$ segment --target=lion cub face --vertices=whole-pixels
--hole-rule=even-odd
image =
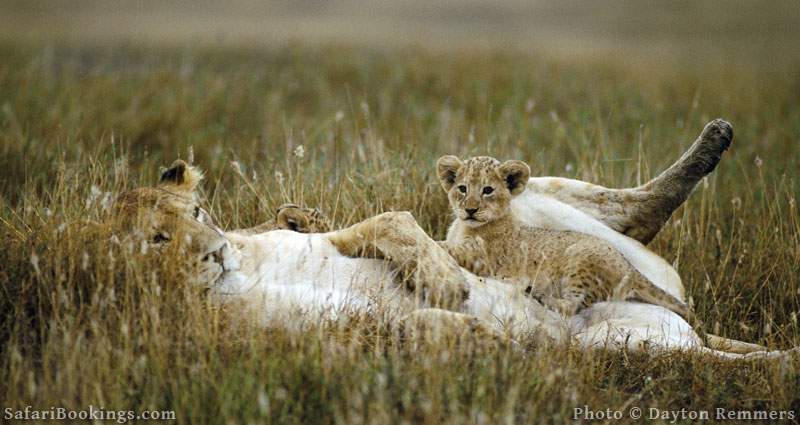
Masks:
[[[523,192],[530,175],[530,168],[523,161],[511,160],[502,163],[491,157],[482,156],[470,158],[463,161],[452,155],[440,157],[437,163],[437,170],[441,184],[448,196],[450,205],[458,220],[471,227],[477,227],[506,216],[509,211],[510,202],[513,197]]]

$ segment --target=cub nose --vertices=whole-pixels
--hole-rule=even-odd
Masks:
[[[469,217],[471,217],[479,210],[476,208],[466,208],[465,211]]]

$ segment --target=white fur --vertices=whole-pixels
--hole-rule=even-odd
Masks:
[[[338,252],[328,239],[329,234],[303,234],[287,231],[273,231],[245,237],[234,233],[225,234],[230,246],[223,252],[226,271],[214,291],[224,302],[241,304],[267,324],[278,325],[292,329],[324,319],[340,318],[342,312],[371,313],[404,315],[424,306],[413,294],[397,285],[394,272],[385,261],[346,257]],[[515,337],[542,330],[560,342],[572,341],[583,347],[655,352],[690,349],[720,358],[730,359],[782,357],[798,350],[758,352],[742,355],[717,351],[704,347],[700,338],[683,318],[663,307],[643,303],[618,301],[597,303],[566,320],[524,294],[514,282],[481,278],[462,269],[471,293],[461,312],[478,317],[486,324]],[[606,227],[602,222],[560,201],[534,191],[518,196],[511,207],[531,225],[558,230],[572,230],[591,234],[609,241],[639,270],[656,284],[677,296],[683,296],[683,288],[677,274],[666,262],[639,243]]]
[[[687,322],[674,313],[663,307],[644,303],[615,301],[597,303],[570,319],[570,327],[574,336],[584,347],[609,348],[626,348],[633,350],[668,348],[696,348],[702,346],[702,342]]]
[[[423,306],[414,296],[394,282],[394,274],[384,261],[347,257],[340,254],[328,240],[326,234],[303,234],[287,231],[273,231],[251,236],[225,234],[236,248],[229,252],[244,269],[226,271],[216,293],[227,302],[240,301],[248,305],[267,323],[295,327],[299,316],[306,322],[338,317],[340,312],[370,312],[391,310],[403,315]],[[675,314],[659,306],[629,302],[599,303],[583,311],[568,322],[528,297],[512,282],[480,278],[464,270],[470,289],[470,296],[463,309],[464,313],[475,315],[491,326],[517,337],[536,330],[543,331],[558,339],[570,338],[583,346],[617,348],[625,345],[634,350],[659,348],[664,349],[700,347],[700,341],[687,322]],[[556,203],[539,203],[537,209],[557,205],[558,211],[545,210],[549,217],[581,217],[586,227],[597,227],[587,219]]]
[[[258,302],[263,306],[263,319],[267,321],[288,319],[296,313],[316,320],[336,318],[340,312],[356,310],[365,312],[375,307],[373,300],[377,299],[386,302],[397,297],[403,291],[392,284],[394,274],[385,261],[342,256],[323,234],[305,234],[284,230],[277,230],[255,235],[247,236],[225,234],[238,246],[232,254],[239,261],[246,269],[225,272],[216,293],[227,298],[246,299],[249,303]]]

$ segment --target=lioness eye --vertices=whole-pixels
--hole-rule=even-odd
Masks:
[[[494,190],[493,187],[487,186],[483,188],[483,194],[488,195],[492,193],[493,193]]]
[[[201,210],[200,210],[199,206],[196,206],[194,209],[194,218],[197,219],[199,217],[200,213]]]
[[[459,184],[458,189],[461,193],[466,193],[467,189],[465,185],[460,185]]]

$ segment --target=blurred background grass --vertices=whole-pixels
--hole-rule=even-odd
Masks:
[[[1,406],[84,406],[101,403],[116,409],[175,409],[183,421],[290,422],[496,422],[556,421],[585,403],[598,408],[638,405],[665,408],[799,408],[797,362],[789,365],[718,365],[688,356],[647,357],[542,347],[526,357],[511,351],[486,353],[447,347],[412,353],[382,337],[380,319],[355,319],[346,327],[327,324],[297,335],[231,323],[195,289],[187,288],[168,260],[154,265],[103,237],[79,231],[86,219],[101,219],[117,192],[154,182],[160,168],[179,156],[205,168],[207,207],[229,229],[266,221],[285,200],[323,208],[341,227],[385,210],[411,210],[430,235],[442,237],[449,219],[443,194],[435,180],[432,164],[440,154],[485,155],[528,160],[535,174],[574,177],[611,186],[632,186],[660,172],[685,150],[710,118],[723,117],[735,126],[735,142],[718,168],[650,246],[679,269],[700,318],[720,334],[777,347],[798,346],[797,312],[800,305],[800,220],[797,212],[800,120],[800,9],[796,1],[757,1],[441,2],[260,2],[241,0],[232,2],[128,1],[100,2],[0,1],[0,214],[4,243],[0,257]]]
[[[748,62],[755,55],[762,64],[784,59],[797,60],[798,23],[800,16],[796,2],[789,0],[772,1],[767,4],[754,0],[724,0],[720,1],[608,0],[593,1],[451,0],[432,2],[417,0],[396,1],[322,0],[276,1],[235,0],[226,2],[173,0],[115,1],[89,0],[68,3],[43,0],[21,1],[5,0],[0,17],[4,38],[14,39],[88,41],[99,42],[138,41],[182,43],[192,42],[246,44],[254,46],[272,46],[294,40],[332,42],[380,47],[416,44],[429,48],[522,47],[545,47],[569,55],[620,53],[627,57],[635,54],[658,58],[667,53],[692,59],[713,57]]]

